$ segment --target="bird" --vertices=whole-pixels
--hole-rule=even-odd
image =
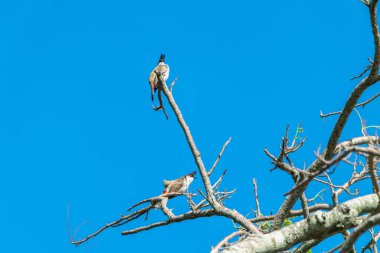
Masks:
[[[151,89],[151,98],[153,102],[154,100],[154,94],[157,89],[158,89],[159,77],[160,75],[166,83],[167,78],[168,80],[169,74],[169,67],[165,62],[165,54],[161,54],[157,66],[154,68],[149,77],[149,82]]]
[[[174,180],[163,180],[164,188],[163,194],[170,193],[183,193],[187,192],[190,185],[193,181],[196,174],[196,171],[194,171],[182,177]]]

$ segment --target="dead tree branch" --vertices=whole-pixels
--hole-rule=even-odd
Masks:
[[[295,253],[305,253],[309,252],[310,249],[319,244],[322,240],[320,239],[313,239],[309,240],[305,242],[297,248],[294,252]]]
[[[317,211],[308,218],[263,235],[257,236],[250,236],[239,242],[224,250],[223,253],[240,253],[244,252],[267,253],[281,252],[282,251],[287,250],[301,242],[303,242],[315,239],[315,235],[320,235],[322,239],[357,226],[361,223],[361,215],[372,212],[377,208],[379,201],[377,195],[371,194],[353,199],[345,202],[332,209],[331,211],[325,212]]]
[[[181,215],[175,216],[164,221],[157,222],[146,226],[139,227],[134,229],[128,230],[122,232],[122,235],[128,235],[133,234],[152,229],[158,227],[180,222],[193,219],[209,217],[217,215],[216,211],[212,209],[206,209],[208,210],[203,210],[191,211]]]
[[[378,253],[377,244],[378,239],[379,241],[380,236],[380,232],[379,232],[375,234],[373,230],[374,229],[370,229],[369,231],[371,235],[371,239],[365,247],[363,247],[361,253],[363,253],[368,249],[372,251],[370,252],[377,253]]]
[[[308,209],[309,213],[310,213],[321,210],[331,210],[333,207],[331,205],[327,204],[318,204],[308,207]],[[275,217],[275,215],[267,215],[269,216],[265,216],[257,217],[249,220],[253,223],[255,223],[269,221],[273,220]],[[288,218],[296,217],[300,216],[304,214],[304,210],[302,209],[298,210],[294,210],[290,211]]]
[[[371,98],[361,103],[356,104],[354,108],[360,107],[364,108],[366,104],[367,105],[368,104],[374,100],[378,97],[380,96],[380,93],[377,94]],[[322,118],[326,118],[330,116],[337,115],[342,113],[341,111],[333,112],[325,114],[322,113],[322,110],[320,113],[320,117]]]
[[[366,72],[372,68],[373,62],[368,56],[368,61],[371,63],[367,66],[366,67],[363,72],[356,76],[355,76],[352,78],[350,79],[352,80],[362,77]]]
[[[260,208],[260,204],[258,194],[258,190],[257,183],[255,177],[254,179],[253,177],[252,182],[254,186],[254,194],[255,202],[257,210],[257,215],[255,216],[259,217],[263,215],[262,214]]]
[[[368,229],[380,224],[380,213],[378,213],[366,219],[359,225],[358,225],[346,240],[343,244],[340,251],[342,253],[349,253],[351,248],[359,237],[368,230]]]
[[[228,242],[233,238],[237,236],[246,235],[247,235],[247,232],[245,231],[239,230],[241,231],[236,231],[229,235],[221,241],[218,243],[216,247],[212,249],[211,253],[217,253],[226,245],[228,245]]]
[[[219,162],[221,157],[223,154],[226,147],[227,147],[231,140],[231,136],[225,143],[222,148],[222,149],[219,154],[217,158],[211,168],[208,173],[208,177],[209,176],[211,175],[213,171],[216,167]]]
[[[350,115],[362,94],[363,94],[365,90],[374,84],[380,79],[378,73],[380,62],[380,39],[376,14],[377,0],[373,0],[369,7],[371,25],[375,48],[373,64],[368,76],[361,81],[359,83],[352,92],[344,106],[343,110],[339,117],[329,138],[326,149],[323,153],[323,159],[317,159],[308,167],[307,171],[313,173],[321,170],[321,168],[324,164],[323,160],[327,161],[333,158],[339,140],[343,130]],[[278,211],[275,221],[274,229],[278,229],[281,225],[296,202],[305,190],[310,181],[306,181],[303,185],[288,195]]]
[[[207,171],[202,160],[200,151],[198,149],[188,126],[172,94],[164,81],[161,76],[159,78],[162,85],[162,90],[175,114],[180,125],[184,133],[189,146],[199,171],[202,178],[203,184],[206,191],[207,199],[210,204],[215,211],[220,215],[231,219],[236,222],[249,231],[257,234],[261,234],[261,232],[241,214],[222,205],[216,200],[211,184],[208,172]]]

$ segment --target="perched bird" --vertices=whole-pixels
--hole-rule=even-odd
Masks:
[[[163,194],[170,193],[183,193],[187,192],[190,185],[193,182],[196,171],[193,171],[193,172],[175,180],[163,180],[164,186],[165,187],[163,193]]]
[[[154,94],[155,92],[158,88],[159,76],[163,76],[162,77],[165,83],[169,76],[169,67],[166,63],[165,65],[165,54],[161,54],[158,64],[153,70],[150,75],[149,78],[149,82],[151,89],[151,97],[153,102],[154,100]]]

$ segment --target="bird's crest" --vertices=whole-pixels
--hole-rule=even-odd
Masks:
[[[193,176],[194,177],[197,173],[198,172],[194,171],[188,174],[186,175]]]
[[[159,63],[161,62],[165,62],[165,54],[161,54],[160,56]]]

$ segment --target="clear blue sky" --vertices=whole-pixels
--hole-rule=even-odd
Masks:
[[[132,1],[44,0],[30,1],[15,0],[0,2],[0,179],[2,228],[0,234],[0,251],[6,253],[21,253],[26,252],[53,253],[164,252],[205,252],[233,230],[232,223],[224,218],[200,219],[157,229],[126,237],[119,235],[126,227],[106,231],[93,240],[77,248],[69,244],[66,228],[66,209],[71,204],[71,230],[86,220],[76,237],[84,236],[115,218],[136,201],[159,194],[162,189],[162,180],[180,177],[196,168],[181,130],[170,110],[168,122],[161,113],[152,111],[148,81],[148,75],[157,62],[160,53],[165,53],[171,69],[170,81],[178,74],[179,78],[173,92],[192,131],[205,163],[209,168],[224,142],[232,135],[232,140],[214,176],[218,176],[224,168],[229,169],[222,188],[237,189],[236,196],[226,204],[246,215],[254,208],[251,179],[258,178],[262,210],[267,214],[277,210],[291,184],[290,178],[279,171],[269,173],[270,162],[263,152],[265,147],[276,153],[286,125],[290,124],[293,132],[298,122],[302,122],[308,142],[294,161],[300,167],[313,161],[313,151],[324,144],[336,118],[321,120],[318,113],[339,110],[356,83],[349,80],[367,65],[367,58],[373,55],[373,45],[366,8],[358,1],[300,1]],[[360,125],[356,117],[352,116],[342,139],[360,134]],[[373,124],[380,115],[376,101],[361,112]],[[182,198],[171,202],[175,214],[183,211],[187,205]],[[194,192],[201,184],[199,177],[190,187]],[[163,218],[160,214],[152,212],[149,221]],[[371,88],[363,97],[368,99],[377,88]],[[339,170],[342,179],[350,172]],[[320,246],[319,251],[329,249],[330,245]],[[146,224],[141,220],[130,225]]]

